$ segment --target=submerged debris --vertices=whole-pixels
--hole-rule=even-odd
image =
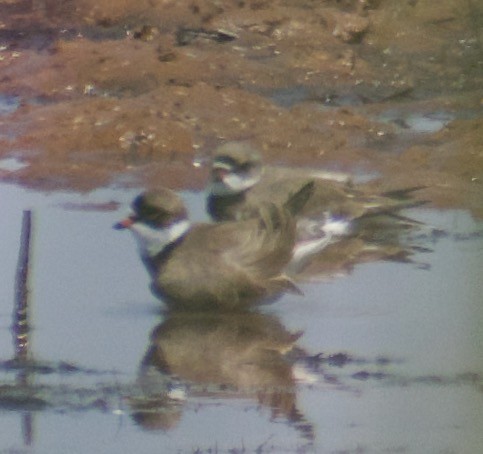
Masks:
[[[204,39],[213,41],[220,44],[233,41],[233,40],[238,39],[236,35],[230,32],[222,30],[211,31],[201,28],[199,29],[181,28],[176,32],[176,41],[179,46],[183,46],[188,45],[196,39]]]

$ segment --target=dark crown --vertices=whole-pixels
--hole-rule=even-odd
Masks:
[[[132,208],[137,218],[143,222],[158,227],[164,227],[187,218],[187,212],[182,201],[177,194],[167,189],[157,189],[159,190],[145,192],[137,196],[132,203]]]

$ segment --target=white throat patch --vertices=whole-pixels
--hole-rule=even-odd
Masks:
[[[139,222],[133,224],[130,228],[137,242],[140,253],[142,256],[153,257],[160,253],[165,247],[174,242],[186,233],[190,227],[191,223],[187,220],[183,220],[178,222],[177,222],[166,228],[160,228],[158,229]]]
[[[215,196],[219,196],[234,195],[242,192],[252,187],[259,182],[261,177],[261,173],[257,172],[249,175],[241,175],[234,173],[230,173],[225,175],[222,182],[212,182],[209,187],[209,193]]]

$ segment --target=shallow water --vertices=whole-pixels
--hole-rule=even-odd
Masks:
[[[15,371],[4,365],[15,354],[10,331],[14,282],[22,209],[34,209],[35,232],[33,254],[31,351],[36,360],[45,361],[46,369],[30,375],[31,386],[45,385],[40,395],[46,407],[36,409],[34,400],[1,400],[0,423],[2,430],[0,452],[72,453],[81,452],[198,452],[227,452],[231,449],[264,452],[438,452],[476,453],[481,448],[483,415],[483,335],[480,328],[483,320],[481,273],[483,262],[483,227],[463,211],[412,210],[410,215],[447,233],[438,237],[428,236],[419,241],[434,251],[418,254],[414,261],[426,264],[379,262],[357,265],[351,274],[330,280],[302,285],[306,297],[287,296],[248,319],[180,320],[164,318],[148,288],[148,280],[130,235],[112,230],[111,225],[125,214],[135,190],[104,189],[82,196],[72,193],[43,194],[3,184],[0,193],[3,214],[0,223],[2,241],[1,282],[3,304],[0,313],[1,390],[17,381]],[[302,353],[291,367],[275,361],[257,363],[250,351],[258,351],[250,336],[232,342],[231,333],[253,330],[261,344],[283,339],[291,332],[304,331],[297,344]],[[140,372],[140,364],[148,349],[150,333],[156,326],[167,358],[173,352],[172,370],[178,373],[177,379]],[[183,193],[194,219],[204,219],[200,193]],[[155,410],[145,411],[152,401],[142,399],[150,386],[160,386],[162,398]],[[253,385],[253,391],[235,392],[236,379],[232,378],[242,376]],[[186,364],[176,364],[179,345],[185,345],[194,356],[187,355]],[[224,386],[209,386],[220,369]],[[198,361],[204,348],[213,353],[214,358]],[[205,334],[215,326],[217,335],[215,343]],[[266,384],[273,386],[273,393],[265,391]]]

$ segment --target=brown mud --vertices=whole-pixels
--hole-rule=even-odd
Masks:
[[[207,154],[223,140],[248,139],[262,150],[268,162],[331,169],[379,175],[371,184],[381,190],[418,185],[429,187],[418,195],[437,207],[468,207],[477,218],[483,216],[483,89],[483,39],[480,26],[483,19],[483,4],[473,0],[441,0],[436,9],[430,0],[265,1],[261,0],[219,1],[198,0],[130,1],[70,1],[0,0],[0,96],[0,151],[0,159],[14,159],[26,165],[14,169],[0,168],[0,179],[43,189],[90,190],[106,184],[157,186],[198,189],[204,186],[205,174],[192,166],[193,157]],[[419,123],[442,119],[439,126],[422,129]],[[407,118],[419,114],[412,124]]]

